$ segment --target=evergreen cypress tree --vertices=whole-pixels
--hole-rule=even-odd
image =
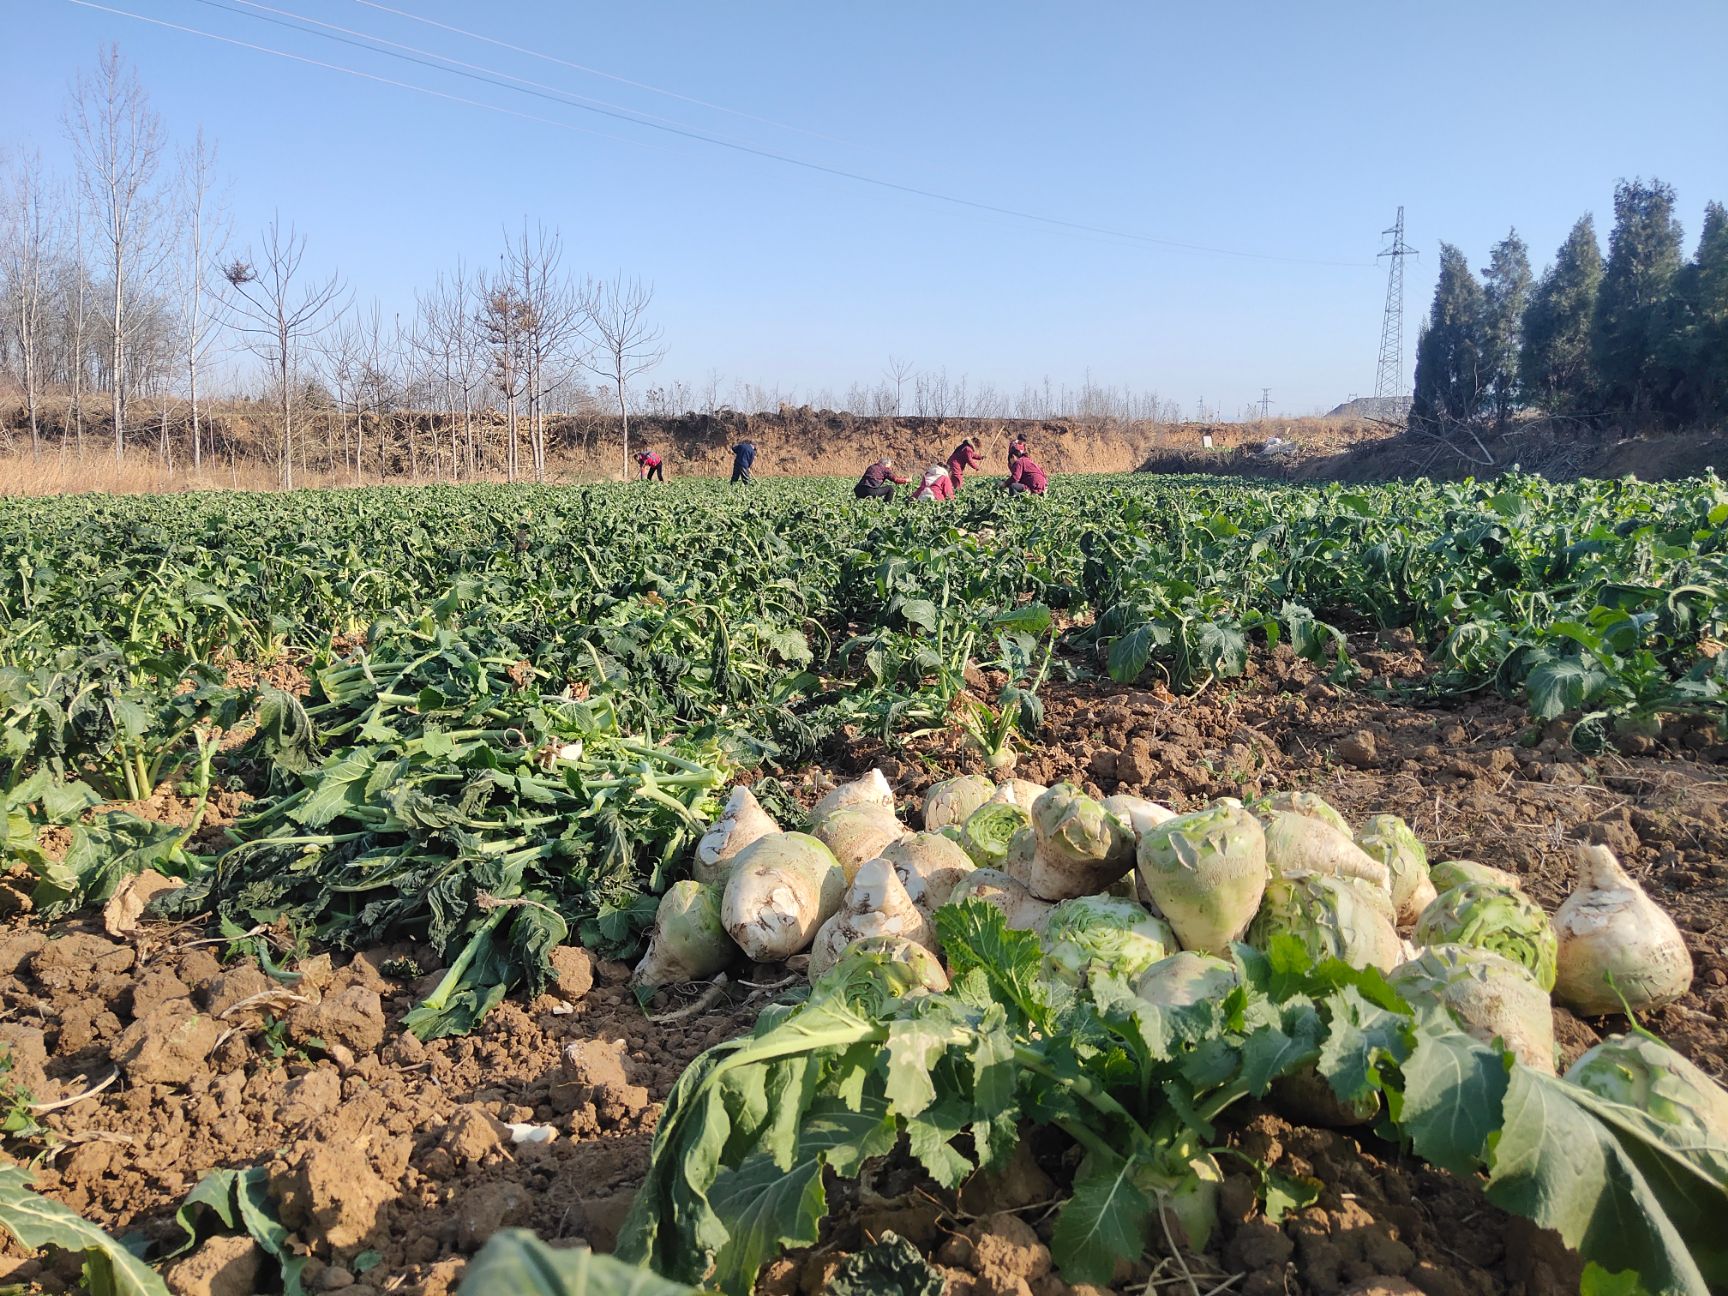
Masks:
[[[1532,279],[1527,247],[1514,228],[1494,247],[1484,276],[1483,367],[1486,392],[1497,423],[1504,425],[1518,400],[1518,362],[1523,321],[1530,295]]]
[[[1429,319],[1418,342],[1411,417],[1412,421],[1439,424],[1473,420],[1487,395],[1484,382],[1484,292],[1463,253],[1452,244],[1440,244],[1440,273]]]
[[[1728,417],[1728,213],[1720,203],[1708,204],[1696,255],[1675,277],[1669,312],[1669,346],[1664,358],[1673,385],[1675,418],[1686,420],[1720,420]]]
[[[1532,291],[1523,324],[1519,360],[1520,385],[1525,399],[1549,413],[1583,413],[1595,408],[1591,362],[1591,330],[1604,267],[1591,215],[1581,217],[1556,255],[1555,261]]]
[[[1681,226],[1674,215],[1675,191],[1663,182],[1622,181],[1615,189],[1615,222],[1593,322],[1592,357],[1596,379],[1605,409],[1641,420],[1670,413],[1672,395],[1669,372],[1662,360],[1672,326],[1670,293],[1683,261]]]

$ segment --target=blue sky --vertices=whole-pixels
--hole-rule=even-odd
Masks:
[[[1695,3],[1199,4],[753,0],[628,4],[387,0],[390,7],[688,97],[674,98],[417,23],[362,0],[268,0],[270,9],[413,46],[745,146],[1000,207],[1244,255],[1225,255],[1066,229],[856,182],[584,112],[268,24],[243,0],[102,0],[113,7],[548,119],[527,120],[200,38],[61,0],[5,0],[0,58],[0,147],[25,145],[69,165],[58,118],[68,81],[112,39],[136,65],[177,143],[202,126],[220,145],[236,226],[244,235],[279,210],[308,236],[308,261],[341,269],[360,296],[397,309],[459,257],[486,265],[523,216],[561,228],[572,263],[601,275],[620,269],[653,281],[670,352],[658,377],[700,381],[706,373],[807,392],[878,381],[890,353],[1016,392],[1025,383],[1121,382],[1234,414],[1269,386],[1276,411],[1301,414],[1372,389],[1385,274],[1374,255],[1399,203],[1421,257],[1408,265],[1406,365],[1445,238],[1485,265],[1490,244],[1516,224],[1541,268],[1579,214],[1593,210],[1605,241],[1616,178],[1655,175],[1676,186],[1690,246],[1706,199],[1728,200],[1728,3]]]

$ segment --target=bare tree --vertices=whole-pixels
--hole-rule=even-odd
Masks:
[[[417,300],[422,323],[420,332],[429,355],[436,355],[447,391],[447,405],[453,407],[459,397],[462,414],[460,442],[452,417],[451,438],[452,476],[474,475],[477,469],[474,423],[474,399],[484,384],[485,374],[472,299],[474,290],[465,268],[460,262],[450,279],[440,274],[431,293]]]
[[[358,344],[357,361],[352,380],[355,396],[356,423],[363,428],[366,409],[371,410],[377,448],[378,479],[381,483],[386,477],[390,447],[386,433],[388,413],[395,407],[395,397],[388,341],[380,303],[374,300],[365,313],[359,316],[355,333]]]
[[[587,294],[585,327],[595,352],[583,361],[586,367],[614,385],[621,421],[623,476],[629,477],[630,454],[627,391],[631,380],[649,371],[664,358],[663,329],[648,324],[647,312],[653,298],[653,287],[619,275],[604,283],[591,283]]]
[[[323,280],[305,281],[300,275],[306,240],[291,224],[285,231],[274,215],[255,250],[229,264],[223,273],[230,288],[236,328],[267,367],[278,391],[278,453],[283,488],[293,489],[294,411],[302,394],[297,390],[303,349],[338,320],[346,308],[340,276],[334,272]]]
[[[903,411],[904,389],[906,382],[912,378],[916,372],[916,366],[911,360],[890,356],[884,373],[887,380],[894,386],[894,405],[891,414],[898,415]]]
[[[4,225],[0,227],[0,281],[6,294],[6,325],[14,344],[18,374],[25,398],[33,456],[39,456],[41,448],[40,404],[45,375],[49,304],[53,289],[52,278],[59,252],[58,196],[47,188],[39,154],[22,158],[5,201]]]
[[[115,454],[123,459],[125,443],[125,402],[128,379],[127,352],[133,322],[128,317],[129,294],[162,264],[165,241],[156,237],[158,206],[155,184],[164,145],[160,117],[153,111],[136,71],[125,64],[116,44],[101,53],[94,76],[80,75],[74,84],[65,119],[76,159],[80,185],[97,229],[108,278],[112,392]]]
[[[536,481],[544,481],[546,462],[546,400],[555,388],[556,359],[580,336],[584,302],[562,271],[563,244],[559,232],[539,225],[531,237],[525,221],[519,243],[506,240],[506,258],[519,300],[527,307],[521,316],[524,326],[523,355],[531,456]]]
[[[206,291],[210,269],[223,252],[228,234],[228,224],[213,195],[216,149],[207,143],[201,127],[192,146],[181,155],[179,179],[179,222],[182,240],[179,280],[179,322],[186,376],[193,470],[201,469],[203,440],[200,423],[199,368],[215,333],[215,316],[208,306]]]
[[[72,244],[69,250],[72,281],[66,289],[68,324],[68,371],[71,411],[77,454],[81,461],[84,453],[84,417],[83,396],[87,367],[87,342],[90,308],[90,283],[84,260],[85,243],[82,208],[74,204]]]
[[[346,320],[330,331],[319,347],[334,403],[344,465],[355,482],[359,483],[363,436],[359,398],[359,384],[356,379],[363,343],[360,328],[351,320]],[[350,456],[347,416],[349,397],[353,398],[356,440]]]

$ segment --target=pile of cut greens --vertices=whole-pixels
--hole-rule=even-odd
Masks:
[[[1106,974],[1080,992],[1042,975],[1043,953],[1034,934],[1006,929],[996,908],[973,901],[939,910],[935,918],[955,980],[951,992],[910,997],[894,966],[855,952],[818,983],[805,1003],[764,1013],[753,1035],[709,1049],[680,1078],[656,1131],[651,1167],[622,1234],[621,1254],[667,1277],[743,1295],[770,1256],[818,1241],[831,1177],[857,1178],[866,1162],[903,1148],[937,1184],[951,1189],[976,1170],[1005,1166],[1026,1125],[1056,1127],[1071,1139],[1080,1160],[1050,1241],[1054,1261],[1069,1283],[1107,1283],[1119,1259],[1133,1261],[1162,1242],[1161,1211],[1201,1250],[1214,1218],[1221,1116],[1238,1100],[1266,1095],[1275,1079],[1312,1067],[1342,1102],[1379,1101],[1378,1134],[1481,1187],[1489,1201],[1556,1231],[1590,1263],[1586,1289],[1706,1294],[1728,1283],[1728,1180],[1709,1150],[1688,1146],[1650,1114],[1517,1064],[1506,1051],[1468,1038],[1441,1011],[1418,1015],[1376,974],[1333,960],[1314,965],[1294,937],[1276,937],[1268,954],[1234,946],[1238,985],[1226,995],[1175,1009],[1152,1005]],[[1267,1174],[1268,1196],[1289,1187]]]
[[[263,763],[269,794],[233,830],[238,844],[189,874],[190,885],[159,900],[157,913],[188,916],[213,909],[233,927],[284,923],[307,943],[353,949],[409,938],[424,940],[448,963],[448,973],[406,1024],[424,1039],[465,1032],[518,981],[535,994],[544,986],[551,949],[573,937],[603,953],[627,952],[653,915],[656,897],[718,807],[714,797],[729,768],[716,740],[696,730],[659,743],[620,734],[611,705],[541,692],[535,669],[488,641],[492,631],[424,624],[383,626],[368,651],[319,672],[307,702],[270,690],[259,700],[259,729],[242,757]]]

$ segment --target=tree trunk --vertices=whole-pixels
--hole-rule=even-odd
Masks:
[[[622,436],[622,473],[625,480],[629,479],[630,446],[629,427],[623,379],[621,373],[618,378],[617,389],[620,408]]]
[[[123,461],[125,444],[124,364],[123,275],[120,271],[120,258],[117,250],[114,295],[112,354],[112,370],[111,374],[115,456],[117,461]]]

